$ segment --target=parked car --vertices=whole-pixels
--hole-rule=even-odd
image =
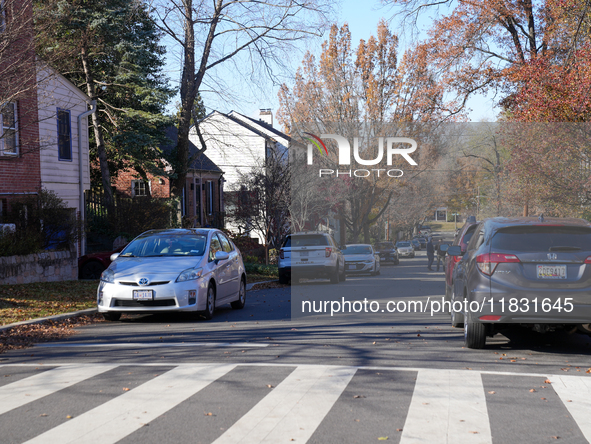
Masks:
[[[373,276],[380,274],[380,258],[371,245],[367,244],[352,244],[346,246],[346,248],[343,252],[345,259],[345,269],[347,274],[360,273],[369,273]]]
[[[461,228],[460,234],[456,236],[451,246],[461,246],[461,252],[464,253],[478,223],[477,222],[475,216],[469,216],[464,224]],[[445,293],[445,300],[450,301],[452,297],[453,287],[453,274],[455,266],[461,259],[461,256],[453,256],[446,254],[444,261],[444,267],[446,284]],[[452,325],[458,327],[460,326],[458,322],[452,319]],[[454,315],[453,311],[451,314]]]
[[[417,239],[419,241],[421,248],[421,249],[426,248],[427,240],[426,238],[420,235],[416,235],[412,238],[415,239]]]
[[[415,238],[415,239],[410,240],[411,244],[412,245],[414,250],[417,251],[417,250],[420,251],[421,249],[421,244],[419,240]]]
[[[398,252],[396,248],[392,242],[387,241],[385,242],[379,242],[374,245],[374,249],[379,256],[381,263],[391,262],[394,266],[399,264],[399,259]]]
[[[245,306],[246,290],[246,275],[241,253],[222,231],[215,229],[169,229],[147,231],[130,242],[122,251],[111,256],[112,263],[102,274],[97,293],[98,310],[106,320],[117,321],[123,313],[202,312],[207,319],[212,319],[216,307],[228,303],[235,309],[241,309]]]
[[[424,225],[422,225],[419,230],[420,235],[429,236],[432,234],[432,230],[430,226]]]
[[[465,345],[470,348],[483,348],[487,338],[509,323],[520,324],[539,332],[563,329],[591,334],[591,265],[591,224],[583,219],[541,218],[490,218],[478,224],[461,261],[455,266],[453,300],[475,305],[472,309],[462,308],[460,316],[464,326]],[[447,252],[454,256],[462,255],[461,246],[451,246]]]
[[[95,280],[99,279],[102,273],[111,263],[110,256],[115,253],[121,252],[124,247],[121,247],[109,252],[98,252],[85,255],[78,258],[78,279],[86,279]]]
[[[278,265],[279,277],[279,283],[286,284],[292,279],[325,277],[330,279],[331,283],[335,284],[346,279],[344,255],[334,239],[330,234],[321,232],[302,232],[288,235],[284,241],[279,253]]]
[[[415,256],[415,251],[410,241],[400,241],[396,243],[396,247],[398,252],[398,256],[401,257],[405,257],[414,258]]]

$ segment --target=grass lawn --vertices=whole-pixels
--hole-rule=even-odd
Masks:
[[[439,231],[450,232],[455,231],[456,227],[454,222],[428,222],[423,225],[427,225],[430,226],[433,231]],[[459,228],[464,224],[458,222],[457,227],[458,228]]]
[[[99,280],[93,281],[85,280],[81,281],[71,281],[36,283],[32,284],[6,285],[0,286],[0,326],[16,322],[65,313],[96,307],[96,293]]]

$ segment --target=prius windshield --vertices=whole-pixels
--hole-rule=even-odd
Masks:
[[[154,235],[138,238],[133,241],[121,252],[120,257],[150,257],[173,256],[204,256],[207,240],[207,236],[203,235],[189,234],[163,234],[161,235]]]

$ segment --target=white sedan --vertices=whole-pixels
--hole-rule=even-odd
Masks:
[[[123,313],[201,312],[207,319],[211,319],[216,307],[230,302],[233,309],[240,309],[244,307],[246,294],[246,275],[241,253],[224,233],[215,229],[169,229],[167,230],[153,230],[143,233],[127,245],[121,253],[116,253],[111,256],[112,263],[102,274],[97,293],[98,310],[106,320],[117,321]]]
[[[347,274],[360,273],[369,273],[374,276],[380,274],[380,258],[371,245],[367,244],[350,244],[352,245],[347,245],[343,252],[345,259],[345,271]]]
[[[405,256],[410,258],[414,258],[415,256],[415,251],[413,246],[410,241],[400,241],[396,243],[396,247],[398,251],[399,257]]]

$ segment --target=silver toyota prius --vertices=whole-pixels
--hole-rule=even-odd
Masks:
[[[235,309],[241,309],[245,306],[246,288],[246,275],[241,253],[224,233],[216,229],[169,229],[165,230],[152,230],[142,234],[129,243],[122,252],[111,255],[112,264],[102,273],[97,293],[98,310],[108,321],[117,321],[123,313],[200,312],[208,319],[212,318],[216,306],[228,303]]]

